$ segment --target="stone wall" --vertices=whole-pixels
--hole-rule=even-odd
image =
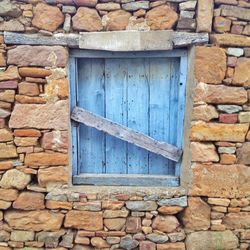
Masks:
[[[143,1],[123,0],[110,1],[106,0],[31,0],[17,1],[1,0],[0,5],[0,31],[8,31],[24,33],[28,36],[36,32],[43,41],[47,41],[57,46],[36,45],[42,40],[26,40],[25,45],[8,42],[9,36],[14,42],[15,34],[0,33],[0,209],[0,250],[19,249],[63,249],[85,250],[94,249],[189,250],[249,249],[250,239],[250,90],[250,3],[245,0],[202,0],[196,1],[174,0]],[[77,34],[81,31],[116,31],[125,29],[143,31],[172,29],[176,31],[206,32],[210,34],[209,45],[196,46],[195,59],[195,90],[193,94],[193,107],[190,137],[190,148],[192,152],[192,165],[185,167],[190,169],[192,177],[189,189],[179,188],[158,189],[126,188],[108,189],[80,188],[69,187],[70,170],[68,126],[69,122],[68,102],[69,98],[67,73],[68,55],[68,46],[60,46],[65,40],[53,40],[56,34],[72,33]],[[77,48],[77,39],[73,35],[69,43]]]

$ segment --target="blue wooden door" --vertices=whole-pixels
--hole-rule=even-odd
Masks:
[[[148,135],[159,141],[163,141],[178,146],[177,135],[183,128],[183,123],[177,121],[181,119],[178,113],[179,102],[183,102],[184,96],[180,96],[180,57],[147,58],[143,57],[141,58],[86,58],[78,60],[78,78],[77,105],[111,120]],[[81,124],[80,123],[78,137],[78,173],[97,173],[130,174],[175,175],[175,163],[161,156],[149,152],[143,149]]]

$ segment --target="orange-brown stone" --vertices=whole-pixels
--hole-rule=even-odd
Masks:
[[[222,225],[223,224],[229,229],[244,229],[250,228],[250,214],[247,212],[241,212],[237,213],[227,213],[223,219]]]
[[[0,129],[0,142],[5,142],[12,141],[13,139],[13,137],[12,132],[7,129],[3,128],[4,129]]]
[[[230,87],[223,85],[211,85],[200,82],[196,87],[195,90],[195,94],[194,101],[197,102],[204,102],[214,104],[243,104],[247,102],[247,92],[244,88],[240,87]]]
[[[40,152],[42,153],[38,153],[28,154],[25,158],[25,165],[30,166],[50,166],[63,165],[67,165],[68,163],[68,156],[67,154],[57,153],[52,153]]]
[[[16,200],[16,199],[18,196],[18,191],[15,189],[2,189],[1,187],[0,192],[0,200],[8,201],[12,201]]]
[[[224,46],[228,46],[245,47],[249,47],[250,45],[250,38],[247,36],[240,35],[234,34],[226,33],[224,34],[211,34],[210,37],[210,42],[215,44],[217,45]]]
[[[68,168],[63,166],[58,166],[60,167],[52,167],[43,169],[39,169],[38,174],[38,181],[41,187],[46,187],[46,185],[50,183],[54,183],[67,184],[68,182],[69,175],[68,174]]]
[[[193,120],[200,120],[207,121],[207,122],[213,119],[215,119],[219,117],[219,115],[215,107],[214,106],[205,104],[206,105],[200,105],[193,108],[192,117]]]
[[[212,0],[200,0],[198,1],[197,16],[197,32],[211,32],[213,15],[214,1]]]
[[[213,164],[209,165],[195,164],[192,165],[193,175],[192,187],[190,190],[190,195],[199,196],[203,196],[225,198],[245,197],[250,195],[250,168],[246,166],[242,165],[227,165]]]
[[[233,154],[221,154],[220,157],[220,163],[223,164],[228,165],[235,164],[237,160],[235,155]]]
[[[20,147],[31,146],[35,146],[37,145],[38,137],[15,137],[14,142],[16,146],[22,146]]]
[[[20,79],[20,76],[18,72],[18,68],[14,66],[10,66],[4,71],[0,71],[0,81],[4,81],[13,80]]]
[[[171,215],[176,214],[180,212],[184,209],[183,207],[175,206],[163,206],[158,209],[159,213],[163,214],[164,215]]]
[[[1,161],[0,164],[0,171],[5,170],[12,169],[13,167],[13,162],[11,161]]]
[[[211,143],[205,143],[195,142],[191,142],[190,147],[191,145],[192,161],[205,162],[217,162],[219,161],[219,157],[216,151],[216,147]]]
[[[196,47],[195,69],[195,75],[196,79],[200,82],[211,83],[216,84],[221,83],[225,76],[226,70],[226,55],[224,50],[220,48],[216,47],[209,47],[200,46]]]
[[[58,7],[53,6],[42,3],[38,3],[34,9],[33,14],[34,12],[34,16],[32,20],[32,25],[40,29],[47,30],[52,32],[56,30],[64,21],[64,16]]]
[[[157,215],[153,221],[152,227],[154,230],[158,230],[162,232],[169,233],[170,233],[177,229],[176,228],[180,225],[176,217],[175,216],[167,215]]]
[[[94,9],[89,8],[85,7],[79,7],[75,16],[73,16],[72,21],[73,25],[73,29],[77,30],[90,31],[100,31],[103,29],[101,19],[97,11]]]
[[[33,129],[15,129],[14,132],[14,136],[21,137],[39,137],[41,136],[41,132],[39,130]]]
[[[72,210],[68,212],[65,219],[64,225],[66,228],[71,227],[69,228],[82,229],[92,231],[102,230],[103,228],[103,221],[102,212],[79,211],[78,211]]]
[[[36,192],[22,192],[18,197],[13,204],[13,208],[17,209],[26,210],[36,210],[43,209],[45,208],[44,203],[44,194]]]
[[[71,210],[72,208],[72,204],[71,202],[63,201],[59,201],[49,200],[47,201],[46,202],[46,208],[51,209],[62,209]]]
[[[22,95],[16,95],[15,98],[18,103],[25,104],[44,104],[46,103],[46,99],[43,97],[33,97]]]
[[[30,67],[21,67],[23,68],[19,68],[19,74],[23,77],[28,77],[43,78],[48,76],[51,75],[51,71],[47,69],[42,68]]]
[[[249,71],[250,65],[250,58],[238,58],[233,79],[233,83],[237,85],[242,85],[248,87],[250,86],[250,69]]]
[[[18,84],[18,90],[19,94],[23,95],[32,96],[38,96],[40,93],[38,84],[34,83],[24,82],[22,82]]]
[[[211,210],[210,206],[201,199],[202,198],[196,197],[190,197],[188,200],[188,207],[184,210],[182,214],[181,219],[185,228],[185,229],[196,230],[207,230],[210,226],[210,216]]]
[[[164,5],[153,8],[146,13],[146,21],[148,25],[149,25],[151,30],[165,30],[170,29],[174,26],[178,19],[178,15],[172,8],[167,5]]]
[[[11,211],[7,211],[4,216],[5,221],[14,229],[26,230],[37,231],[55,231],[60,229],[64,218],[64,215],[60,213],[56,213],[50,212],[46,210],[34,211],[19,211],[13,210]]]
[[[182,242],[178,242],[174,243],[169,243],[161,244],[157,244],[157,250],[185,250],[185,244]]]
[[[115,10],[117,11],[112,11],[108,13],[105,17],[106,21],[105,25],[105,29],[108,31],[114,31],[125,30],[129,22],[129,18],[131,17],[131,14],[128,12],[124,10]]]
[[[194,141],[220,141],[239,142],[244,142],[249,126],[248,124],[232,124],[210,123],[200,122],[196,122],[192,125],[190,133],[190,139]]]

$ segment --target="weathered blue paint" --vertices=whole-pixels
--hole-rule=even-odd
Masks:
[[[181,148],[183,139],[183,130],[185,103],[185,90],[187,63],[187,55],[185,50],[150,52],[120,53],[97,51],[72,50],[70,64],[75,64],[75,66],[70,65],[71,83],[71,97],[71,107],[77,105],[97,114],[124,125],[149,135],[155,139],[173,144]],[[90,177],[94,184],[96,179],[103,176],[97,174],[105,173],[105,183],[109,182],[106,174],[111,174],[110,185],[112,185],[113,174],[128,174],[127,182],[133,180],[129,176],[136,174],[164,175],[179,176],[180,170],[180,163],[176,164],[172,161],[100,132],[81,124],[79,127],[72,125],[73,167],[73,175],[81,174],[81,178],[74,177],[78,184],[80,179],[89,183],[90,179],[83,178],[84,173],[97,173],[96,178]],[[160,183],[176,184],[176,179],[171,180],[171,178]],[[120,184],[124,184],[124,175]],[[130,182],[126,185],[135,185]]]
[[[123,125],[127,126],[127,69],[128,65],[126,60],[121,59],[114,59],[110,60],[106,60],[105,67],[105,85],[106,107],[106,118]],[[106,173],[113,173],[126,174],[127,170],[127,143],[111,136],[106,134]]]

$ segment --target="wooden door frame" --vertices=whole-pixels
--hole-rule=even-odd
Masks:
[[[72,112],[73,108],[78,105],[77,100],[78,75],[77,68],[77,59],[84,58],[146,58],[171,57],[180,58],[180,82],[179,97],[184,96],[185,98],[179,98],[178,107],[178,118],[177,120],[178,124],[183,123],[182,127],[183,129],[177,133],[177,147],[182,148],[184,137],[184,127],[186,100],[186,96],[187,66],[187,59],[188,51],[185,49],[179,49],[167,51],[151,51],[143,52],[145,51],[131,52],[111,52],[107,51],[85,50],[73,49],[70,50],[69,65],[70,93],[70,111]],[[78,173],[78,124],[74,122],[71,122],[72,167],[72,183],[78,185],[113,185],[130,186],[127,184],[138,186],[168,186],[175,187],[180,186],[180,173],[181,161],[176,165],[175,172],[175,176],[163,175],[137,175],[107,174],[90,174]]]

